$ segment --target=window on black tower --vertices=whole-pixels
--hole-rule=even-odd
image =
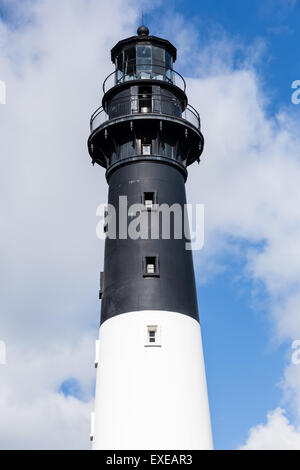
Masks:
[[[145,137],[145,138],[142,139],[142,155],[151,155],[151,141],[150,139]]]
[[[143,269],[143,274],[144,278],[159,277],[160,277],[159,270],[159,260],[158,256],[154,255],[152,256],[147,256],[144,258]]]
[[[144,192],[143,195],[142,200],[145,210],[150,211],[151,211],[154,209],[154,205],[157,204],[156,192]]]
[[[156,262],[155,258],[148,258],[147,261],[147,274],[155,274],[156,271],[155,260]]]
[[[139,112],[142,113],[148,113],[152,112],[152,91],[151,87],[139,87]]]
[[[136,147],[137,155],[145,155],[145,156],[154,154],[155,150],[156,150],[155,145],[155,137],[156,137],[154,132],[149,132],[148,129],[143,126],[137,131],[136,138]]]

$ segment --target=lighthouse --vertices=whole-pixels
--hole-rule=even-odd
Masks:
[[[120,41],[111,49],[111,59],[116,69],[104,80],[102,105],[91,117],[91,133],[87,144],[92,161],[105,168],[108,187],[108,199],[104,229],[106,233],[103,271],[100,277],[101,314],[99,336],[96,342],[96,384],[95,405],[92,421],[91,439],[95,450],[163,449],[178,450],[212,449],[212,440],[209,407],[192,254],[187,247],[188,238],[181,222],[175,216],[173,208],[180,208],[185,215],[187,168],[200,158],[204,144],[198,112],[188,103],[185,80],[173,67],[176,60],[177,49],[167,40],[151,35],[147,26],[140,26],[136,35]],[[130,228],[137,216],[146,223],[146,227],[140,227],[140,236],[132,235]],[[164,230],[168,222],[171,230]],[[169,218],[165,215],[169,207]]]

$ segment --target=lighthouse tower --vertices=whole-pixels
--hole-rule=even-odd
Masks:
[[[188,103],[184,78],[172,69],[176,58],[176,48],[167,40],[150,35],[147,26],[140,26],[136,35],[118,42],[111,52],[111,58],[116,70],[104,81],[102,106],[92,116],[88,147],[92,161],[104,167],[109,188],[108,205],[116,210],[116,236],[110,236],[108,226],[103,227],[106,232],[104,269],[100,279],[101,319],[99,339],[96,343],[97,382],[91,437],[94,449],[114,450],[143,449],[170,449],[175,450],[212,449],[212,442],[209,408],[192,257],[192,252],[186,249],[187,237],[176,235],[174,214],[170,211],[170,236],[165,236],[164,221],[159,207],[181,207],[183,214],[186,201],[185,184],[187,177],[187,167],[200,158],[203,148],[203,137],[200,131],[200,119],[197,111]],[[143,214],[149,222],[148,231],[139,237],[130,236],[128,228],[136,215],[130,212],[123,212],[135,204],[140,205]]]

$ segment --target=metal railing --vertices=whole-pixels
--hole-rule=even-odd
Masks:
[[[109,119],[108,116],[104,110],[102,106],[98,108],[97,108],[95,112],[92,115],[90,121],[90,131],[92,132],[100,126],[106,121]]]
[[[113,87],[122,83],[130,81],[147,79],[163,81],[175,85],[185,92],[186,90],[186,83],[183,77],[173,69],[153,63],[149,64],[143,63],[138,63],[135,61],[129,61],[126,67],[127,71],[125,72],[118,70],[113,71],[110,75],[107,76],[103,83],[103,94]]]
[[[185,106],[183,102],[174,98],[162,95],[142,94],[139,94],[113,100],[109,104],[108,109],[104,110],[102,106],[95,111],[91,117],[90,124],[91,133],[92,132],[106,121],[115,118],[124,116],[142,114],[158,114],[181,118],[186,120],[200,130],[201,125],[199,113],[190,105]]]

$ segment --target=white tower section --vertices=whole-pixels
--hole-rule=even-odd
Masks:
[[[213,449],[212,439],[200,326],[198,322],[191,317],[174,312],[158,311],[140,311],[122,314],[105,321],[100,328],[99,349],[99,360],[97,371],[93,449],[113,450],[146,449],[192,450]]]

